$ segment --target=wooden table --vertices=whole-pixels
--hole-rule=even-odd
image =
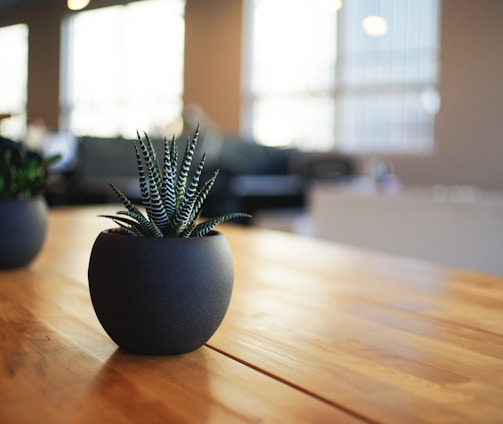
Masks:
[[[110,222],[95,216],[109,210],[102,208],[53,209],[50,214],[50,230],[42,252],[28,269],[0,272],[0,423],[259,423],[333,423],[356,422],[385,423],[503,423],[503,278],[440,268],[427,263],[361,251],[326,242],[272,231],[226,225],[219,226],[229,239],[235,259],[235,290],[225,321],[206,346],[186,355],[167,357],[133,356],[118,350],[99,325],[91,305],[87,285],[87,266],[91,246],[99,231],[110,226]]]

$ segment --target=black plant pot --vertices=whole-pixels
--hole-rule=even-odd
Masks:
[[[161,355],[185,353],[199,348],[210,338],[222,322],[230,301],[233,285],[233,264],[230,246],[222,233],[212,232],[209,236],[189,238],[148,238],[123,235],[113,230],[107,230],[100,233],[95,242],[91,254],[88,273],[91,300],[100,323],[111,338],[121,349],[132,353]]]
[[[30,263],[39,252],[43,244],[45,238],[47,227],[47,205],[43,196],[38,196],[30,199],[10,199],[0,200],[0,269],[8,269],[24,267]]]

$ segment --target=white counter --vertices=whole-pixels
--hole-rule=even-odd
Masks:
[[[476,270],[494,274],[503,275],[503,193],[483,192],[472,187],[407,187],[394,194],[385,194],[369,186],[343,187],[326,184],[317,184],[312,187],[309,194],[309,210],[312,221],[313,236],[364,248],[432,261],[440,264]]]

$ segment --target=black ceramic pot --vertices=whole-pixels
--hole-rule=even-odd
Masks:
[[[40,250],[43,244],[45,238],[47,227],[47,205],[43,196],[39,196],[29,199],[10,199],[0,200],[0,269],[7,269],[23,267],[27,265],[33,260]]]
[[[121,349],[132,353],[161,355],[185,353],[199,348],[211,337],[221,323],[229,305],[233,286],[233,263],[230,247],[223,233],[213,232],[209,236],[189,238],[150,238],[127,236],[111,230],[107,230],[100,233],[95,242],[91,254],[88,273],[91,300],[99,321],[109,336]]]

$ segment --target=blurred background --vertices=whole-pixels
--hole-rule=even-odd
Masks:
[[[219,168],[222,173],[205,213],[209,215],[235,210],[254,213],[253,224],[325,238],[364,247],[502,274],[499,257],[502,251],[503,169],[503,45],[503,3],[499,0],[109,0],[0,0],[0,135],[48,155],[59,151],[64,157],[53,169],[54,179],[47,196],[50,206],[96,203],[114,201],[106,182],[110,178],[133,197],[138,195],[130,143],[123,142],[144,130],[160,144],[164,136],[184,139],[200,122],[203,134],[200,149],[209,153],[208,171]]]

